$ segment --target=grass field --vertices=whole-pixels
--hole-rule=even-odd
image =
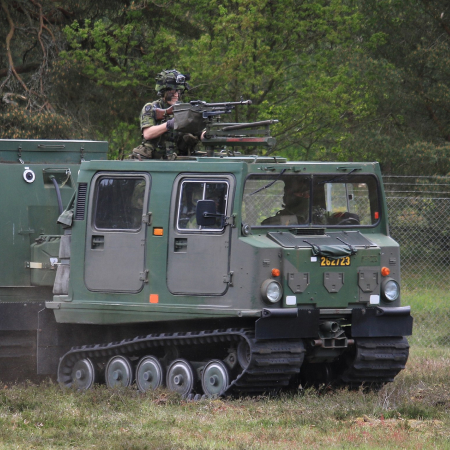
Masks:
[[[87,392],[60,389],[58,385],[48,382],[41,385],[0,385],[0,449],[159,449],[163,450],[246,449],[450,449],[450,294],[444,290],[402,292],[403,304],[411,306],[415,322],[410,357],[406,369],[398,375],[394,383],[385,386],[378,392],[371,392],[325,389],[321,391],[311,390],[274,398],[264,397],[187,402],[176,395],[164,390],[142,394],[134,389],[108,390],[101,386]]]
[[[450,348],[450,290],[440,289],[417,290],[407,291],[402,293],[402,305],[410,305],[414,321],[413,336],[409,339],[412,346],[428,347],[430,348],[443,346]]]
[[[67,449],[244,449],[435,449],[450,448],[450,352],[446,349],[427,349],[413,348],[407,367],[394,381],[377,393],[345,390],[319,392],[314,390],[273,398],[262,397],[228,400],[204,400],[197,402],[188,402],[165,390],[144,394],[131,389],[109,391],[101,387],[82,393],[70,390],[61,390],[56,384],[11,386],[2,385],[0,391],[0,449],[62,448]]]

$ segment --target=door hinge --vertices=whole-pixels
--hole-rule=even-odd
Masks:
[[[150,226],[152,223],[152,212],[147,212],[149,213],[143,214],[142,218],[142,222],[145,223]]]
[[[24,164],[24,162],[22,158],[22,154],[21,153],[22,148],[19,144],[18,151],[18,161],[22,164]]]
[[[140,272],[140,276],[139,279],[140,281],[144,281],[144,283],[148,283],[149,281],[148,274],[149,276],[149,271],[147,268],[144,272]]]
[[[30,228],[29,229],[25,229],[25,230],[22,229],[17,232],[17,234],[22,235],[27,235],[35,233],[35,230]]]
[[[232,229],[236,227],[235,221],[236,219],[236,214],[234,214],[226,218],[225,225],[230,225]]]
[[[232,271],[231,270],[228,274],[223,276],[223,282],[228,284],[229,286],[233,286],[233,278],[234,272]]]

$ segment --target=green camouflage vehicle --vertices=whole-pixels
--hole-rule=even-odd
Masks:
[[[337,383],[353,386],[388,383],[405,367],[409,347],[406,338],[412,331],[410,308],[400,304],[400,246],[389,235],[387,207],[378,163],[346,163],[292,162],[276,157],[227,156],[230,152],[212,156],[190,156],[175,160],[119,161],[89,160],[81,163],[76,181],[73,177],[78,168],[62,164],[73,176],[66,183],[60,164],[28,166],[35,174],[34,184],[27,181],[22,163],[2,164],[4,185],[12,191],[3,197],[5,217],[14,217],[15,227],[7,226],[3,232],[3,294],[0,302],[2,347],[12,356],[22,356],[16,348],[25,335],[35,345],[26,348],[38,374],[57,374],[60,384],[85,389],[100,381],[110,386],[135,384],[142,392],[164,385],[184,396],[269,392],[305,384]],[[53,174],[61,191],[77,191],[73,198],[64,195],[66,210],[58,216]],[[84,149],[104,156],[105,143],[83,143]],[[70,146],[66,141],[51,145]],[[58,158],[63,154],[55,150],[52,155]],[[238,126],[240,140],[244,133]]]
[[[39,351],[37,334],[46,315],[45,302],[52,298],[52,288],[57,266],[59,250],[63,228],[55,221],[74,194],[81,161],[88,159],[106,159],[108,147],[106,142],[77,141],[7,140],[0,139],[0,181],[2,188],[0,207],[3,217],[0,228],[1,249],[0,258],[0,356],[1,362],[0,379],[22,379],[36,374]]]

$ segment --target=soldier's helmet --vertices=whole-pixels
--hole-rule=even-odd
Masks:
[[[309,191],[310,187],[309,185],[310,181],[309,178],[301,175],[294,176],[290,175],[283,178],[285,184],[284,189],[283,202],[285,206],[290,207],[295,205],[299,207],[301,203],[309,203]]]
[[[190,89],[190,85],[186,82],[190,80],[190,74],[183,74],[174,69],[170,70],[165,70],[160,73],[156,76],[156,84],[155,89],[158,95],[159,96],[163,96],[165,90],[178,90],[182,93]]]

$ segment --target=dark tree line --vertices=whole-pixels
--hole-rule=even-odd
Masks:
[[[325,160],[379,160],[385,173],[408,174],[448,174],[450,170],[450,3],[441,0],[208,0],[108,1],[0,0],[0,138],[103,139],[110,141],[111,158],[120,158],[140,142],[138,115],[143,104],[154,98],[154,76],[163,69],[172,68],[191,73],[193,88],[184,100],[235,101],[242,97],[252,99],[251,108],[236,108],[232,121],[245,121],[275,118],[281,122],[272,129],[278,143],[274,153],[294,159]]]

